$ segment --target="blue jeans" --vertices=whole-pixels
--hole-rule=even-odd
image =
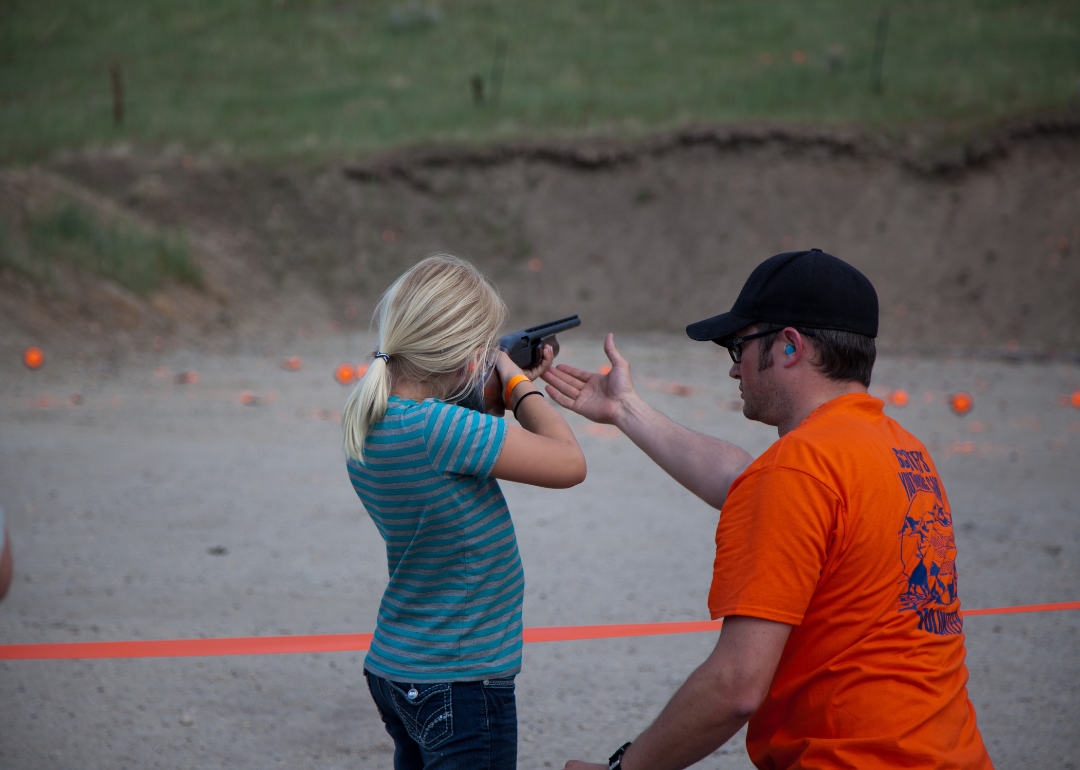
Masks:
[[[394,770],[515,770],[517,753],[517,719],[513,677],[469,682],[437,683],[403,683],[389,681],[365,670],[364,674],[387,731],[395,743]]]

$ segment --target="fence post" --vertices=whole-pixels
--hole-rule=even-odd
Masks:
[[[890,8],[885,6],[880,13],[876,25],[876,31],[871,70],[872,78],[872,91],[876,94],[883,93],[883,86],[882,69],[890,18]]]

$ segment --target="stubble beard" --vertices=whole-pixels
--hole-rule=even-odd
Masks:
[[[779,426],[788,410],[790,399],[772,375],[773,364],[770,362],[768,366],[758,369],[753,388],[748,388],[744,379],[742,395],[744,401],[742,412],[747,419],[757,421],[773,427]]]

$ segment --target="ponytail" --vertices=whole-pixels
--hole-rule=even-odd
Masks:
[[[344,433],[344,448],[348,457],[363,462],[363,443],[372,425],[382,419],[387,409],[391,386],[391,380],[388,363],[381,357],[375,357],[365,373],[353,390],[346,403],[342,418]]]

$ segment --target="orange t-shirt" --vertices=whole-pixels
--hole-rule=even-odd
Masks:
[[[716,530],[717,549],[709,605],[712,618],[744,614],[794,625],[766,697],[748,724],[747,750],[758,768],[992,768],[966,691],[967,674],[955,564],[956,553],[949,504],[928,452],[916,438],[882,413],[882,401],[856,393],[827,402],[756,460],[732,485]]]

